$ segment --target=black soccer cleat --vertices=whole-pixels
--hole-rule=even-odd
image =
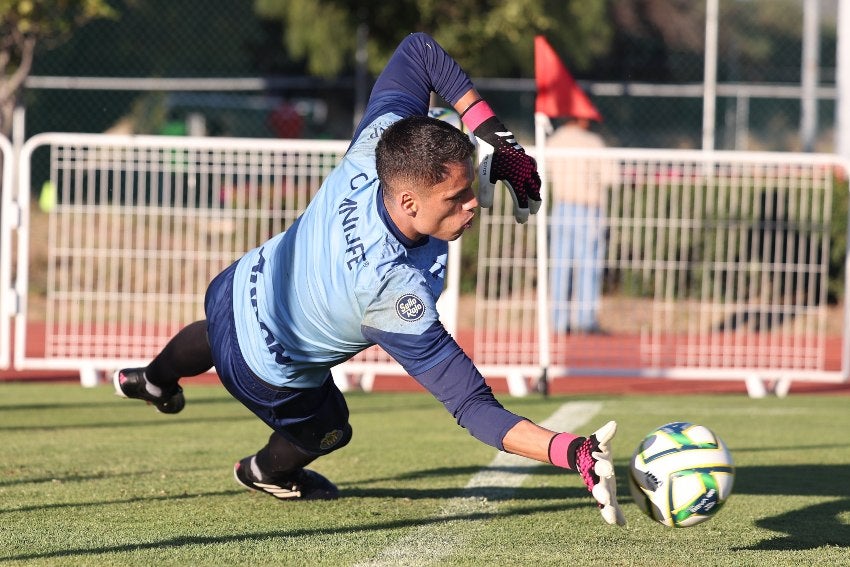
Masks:
[[[233,472],[235,480],[241,485],[248,489],[268,494],[282,500],[329,500],[338,498],[339,494],[338,488],[326,478],[317,472],[308,469],[298,468],[278,478],[261,481],[255,480],[251,468],[251,460],[255,456],[251,455],[235,463]]]
[[[185,400],[182,389],[178,384],[171,389],[163,392],[159,395],[152,394],[148,389],[149,384],[155,388],[147,379],[143,368],[130,368],[116,371],[113,376],[113,383],[117,395],[129,398],[141,399],[155,406],[160,413],[171,414],[179,413],[185,407]]]

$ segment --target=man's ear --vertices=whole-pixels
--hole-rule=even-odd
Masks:
[[[399,206],[404,213],[410,216],[415,216],[418,211],[419,203],[416,195],[412,191],[404,190],[399,193],[398,198]]]

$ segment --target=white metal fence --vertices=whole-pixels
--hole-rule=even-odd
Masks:
[[[16,368],[79,369],[85,382],[93,379],[96,373],[134,364],[146,364],[182,325],[203,318],[203,297],[208,281],[245,251],[289,227],[339,160],[348,144],[340,142],[43,134],[31,139],[22,147],[18,201],[22,207],[18,238],[25,246],[29,238],[45,238],[42,227],[33,228],[29,211],[30,184],[40,175],[48,177],[39,204],[46,213],[46,242],[29,241],[31,250],[44,249],[44,272],[29,263],[31,254],[21,253],[17,260],[17,276],[14,284],[20,307],[17,316],[14,360]],[[370,360],[374,365],[391,364],[389,357],[379,351],[361,354],[361,360]],[[43,305],[27,304],[34,296],[28,289],[42,289]],[[42,342],[41,334],[33,330],[43,327],[43,352],[34,352],[32,341]]]
[[[547,196],[550,216],[534,218],[526,227],[512,221],[510,201],[496,201],[493,214],[483,214],[478,269],[474,357],[485,375],[507,376],[514,390],[521,391],[536,380],[581,375],[629,375],[686,378],[746,379],[752,394],[774,380],[786,389],[792,380],[847,381],[847,349],[842,341],[846,312],[827,305],[835,174],[846,176],[847,170],[834,155],[640,150],[579,150],[551,148],[545,150],[545,172],[552,183],[559,174],[571,176],[574,217],[563,218],[559,201]],[[567,255],[556,252],[564,234],[578,228]],[[599,206],[600,216],[587,215],[588,203]],[[595,253],[580,240],[597,239]],[[604,292],[597,302],[592,297],[594,284]]]
[[[11,272],[12,227],[17,223],[17,209],[13,204],[12,198],[14,165],[12,145],[6,137],[0,135],[0,283],[1,287],[10,282]],[[13,302],[14,296],[10,294],[2,293],[5,287],[0,288],[0,370],[9,367],[11,356],[11,343],[10,339],[11,317],[15,310]]]
[[[512,393],[523,394],[539,379],[613,375],[744,379],[754,388],[769,380],[847,381],[846,313],[827,304],[828,261],[833,253],[833,172],[846,172],[834,156],[791,154],[614,149],[594,151],[546,149],[543,171],[553,174],[578,163],[587,172],[600,165],[617,173],[600,194],[601,222],[596,228],[604,255],[581,260],[540,254],[565,228],[585,222],[538,214],[527,225],[517,226],[500,190],[493,211],[481,214],[473,334],[473,357],[486,377],[507,377]],[[22,148],[16,192],[4,190],[1,271],[4,317],[15,315],[14,365],[20,369],[79,369],[83,377],[127,365],[146,363],[181,326],[202,317],[203,294],[208,280],[245,251],[293,222],[348,145],[340,142],[43,134],[30,139]],[[591,301],[575,296],[557,296],[554,274],[563,270],[576,289],[579,269],[590,266],[603,281],[596,319],[603,333],[555,330],[555,309],[571,313],[566,319],[574,322]],[[368,390],[376,374],[404,374],[377,346],[344,365],[334,376],[342,387],[358,384]],[[449,286],[439,308],[451,332],[457,330],[459,255],[456,242],[450,255]],[[33,226],[29,209],[32,183],[48,179],[41,203],[45,227]],[[14,240],[18,251],[12,290],[9,248]],[[37,263],[30,261],[38,249],[46,255]]]

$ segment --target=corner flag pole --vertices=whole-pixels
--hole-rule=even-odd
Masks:
[[[536,36],[534,48],[536,93],[535,106],[535,142],[538,170],[541,180],[541,212],[537,214],[537,297],[539,350],[541,373],[536,389],[544,394],[548,394],[548,373],[551,363],[551,332],[549,317],[549,297],[548,214],[548,184],[545,155],[546,139],[552,128],[550,117],[578,117],[599,121],[603,120],[600,113],[578,85],[548,41],[542,36]]]
[[[548,251],[548,199],[545,151],[547,132],[551,126],[549,119],[545,114],[535,111],[535,143],[538,171],[541,181],[541,205],[539,213],[535,216],[536,220],[537,268],[537,314],[539,350],[541,373],[537,383],[537,390],[544,395],[548,395],[548,370],[551,362],[549,313],[548,302],[548,276],[549,272]]]

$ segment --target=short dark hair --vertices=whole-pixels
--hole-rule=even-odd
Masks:
[[[475,148],[467,135],[447,122],[426,116],[412,116],[395,122],[384,131],[377,145],[376,152],[376,163],[377,173],[385,191],[392,192],[392,186],[398,182],[408,182],[430,186],[444,180],[448,173],[447,164],[464,162],[472,158]]]

